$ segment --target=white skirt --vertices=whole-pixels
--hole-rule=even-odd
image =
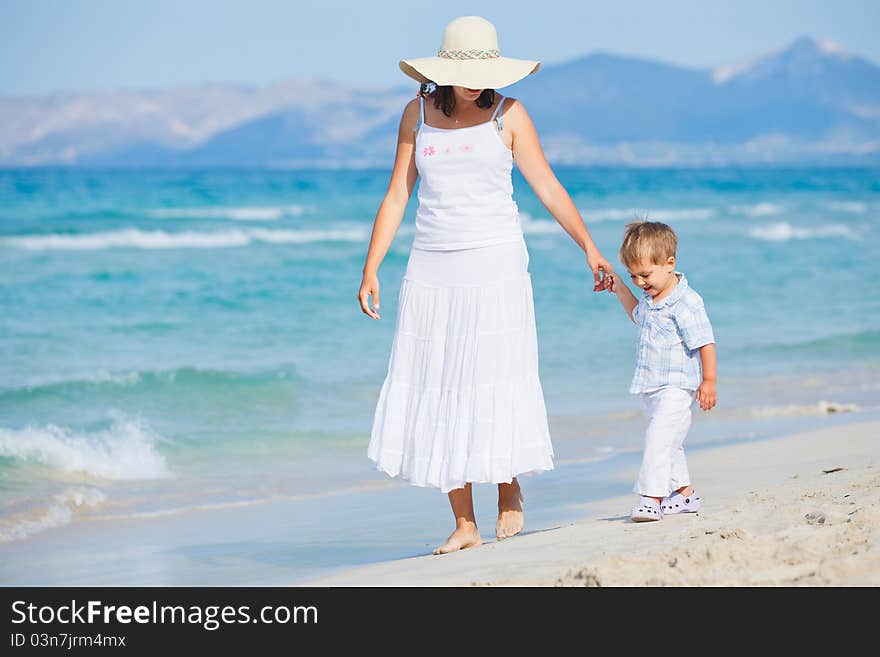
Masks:
[[[532,289],[525,243],[521,240],[500,245],[455,251],[412,250],[400,291],[397,321],[388,370],[377,404],[368,455],[379,469],[394,477],[399,476],[415,485],[437,487],[444,492],[463,487],[467,482],[503,483],[522,473],[553,469],[552,448],[543,394],[538,374],[538,354]]]

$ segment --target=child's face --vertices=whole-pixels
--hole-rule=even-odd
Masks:
[[[628,268],[632,282],[644,290],[653,298],[670,289],[674,286],[676,280],[675,273],[675,258],[671,256],[665,264],[640,263]]]

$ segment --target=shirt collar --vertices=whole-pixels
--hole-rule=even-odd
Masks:
[[[670,294],[657,303],[653,304],[652,297],[647,292],[643,292],[643,298],[650,309],[657,310],[671,305],[678,301],[683,295],[688,287],[687,279],[683,273],[675,271],[675,274],[679,277],[679,281]]]

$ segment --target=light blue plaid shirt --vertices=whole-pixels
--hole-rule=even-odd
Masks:
[[[639,327],[639,336],[636,366],[630,389],[631,393],[643,393],[666,387],[676,387],[689,390],[696,390],[702,381],[701,362],[698,348],[715,342],[712,327],[707,316],[701,296],[689,286],[684,275],[677,271],[680,280],[670,294],[655,305],[646,291],[633,310],[633,319]]]

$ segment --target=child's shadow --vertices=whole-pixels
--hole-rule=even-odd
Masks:
[[[620,516],[616,516],[601,518],[598,520],[609,522],[624,522],[628,523],[631,522],[631,517],[628,515],[624,515]]]

